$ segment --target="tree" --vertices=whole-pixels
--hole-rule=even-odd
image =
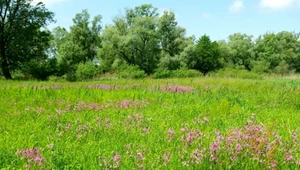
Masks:
[[[159,55],[160,51],[159,44],[159,36],[157,30],[158,13],[156,8],[149,4],[138,6],[132,9],[126,9],[125,16],[117,17],[113,20],[113,24],[106,27],[103,34],[103,48],[99,52],[101,66],[106,68],[108,71],[115,60],[122,60],[129,65],[133,65],[137,66],[148,74],[152,74],[155,69],[159,60]]]
[[[209,72],[218,69],[220,66],[220,60],[219,62],[220,57],[220,53],[219,48],[217,42],[211,42],[210,37],[206,35],[203,35],[198,41],[195,48],[195,57],[189,59],[188,64],[190,68],[195,69],[200,71],[205,75]]]
[[[28,62],[32,60],[46,58],[48,57],[45,54],[50,42],[51,36],[50,32],[40,29],[43,27],[49,22],[52,22],[54,14],[46,9],[43,3],[39,3],[33,6],[32,0],[0,0],[0,53],[1,69],[6,79],[12,79],[11,72],[13,69],[20,68]]]
[[[55,37],[57,49],[57,56],[60,67],[62,69],[61,74],[68,73],[75,73],[78,64],[81,63],[92,62],[96,58],[97,52],[101,45],[100,33],[102,28],[101,25],[101,16],[99,15],[95,17],[91,22],[90,20],[90,16],[87,10],[83,10],[82,12],[77,14],[73,20],[74,25],[70,27],[70,32],[63,28],[59,27],[55,28],[53,32]]]
[[[178,26],[178,24],[175,17],[175,13],[174,12],[164,11],[164,14],[160,17],[158,27],[162,51],[163,51],[173,57],[174,56],[180,54],[182,51],[184,47],[185,36],[186,32],[184,28]]]
[[[242,66],[244,68],[250,71],[251,69],[251,59],[252,61],[254,56],[253,47],[254,45],[252,41],[253,36],[251,35],[237,33],[234,34],[229,36],[229,40],[228,45],[230,49],[230,57],[233,64],[238,67]]]
[[[276,67],[280,65],[282,66],[286,64],[290,65],[291,69],[295,69],[296,71],[300,71],[300,64],[299,60],[300,52],[300,44],[299,40],[300,36],[299,34],[290,32],[283,31],[276,34],[274,33],[267,33],[259,37],[256,42],[255,48],[256,60],[264,60],[270,63],[270,69],[272,70],[276,68]]]
[[[180,54],[184,49],[186,46],[185,40],[186,40],[185,36],[186,32],[184,28],[179,27],[175,17],[175,13],[173,12],[168,11],[164,11],[164,14],[159,18],[158,29],[159,36],[161,48],[161,54],[159,66],[161,68],[165,68],[171,70],[175,70],[180,68],[180,63],[181,61]]]

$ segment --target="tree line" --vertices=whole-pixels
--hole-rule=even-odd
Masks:
[[[273,73],[284,74],[300,72],[300,44],[299,33],[283,31],[278,33],[267,33],[256,38],[251,35],[236,33],[229,36],[227,40],[212,41],[208,35],[204,35],[197,39],[195,36],[187,36],[185,28],[179,26],[174,11],[165,11],[161,15],[157,9],[150,4],[145,4],[129,9],[125,9],[124,14],[114,18],[112,23],[103,27],[101,15],[91,17],[86,9],[79,13],[73,18],[73,24],[70,28],[56,27],[52,32],[44,28],[54,20],[54,13],[48,10],[43,3],[33,4],[31,0],[0,0],[0,54],[2,75],[7,79],[12,79],[12,73],[16,72],[37,79],[44,80],[51,76],[64,77],[71,81],[90,78],[100,74],[107,73],[128,74],[138,78],[147,75],[160,75],[170,71],[183,70],[195,70],[200,72],[204,75],[217,70],[225,68],[241,69],[259,73]]]

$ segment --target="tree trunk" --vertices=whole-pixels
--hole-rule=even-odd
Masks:
[[[1,60],[2,58],[1,64],[2,72],[5,78],[8,79],[12,79],[12,78],[11,74],[9,70],[9,66],[5,53],[5,48],[1,47]]]
[[[4,75],[5,78],[8,79],[12,79],[11,73],[10,73],[7,61],[5,60],[3,60],[2,63],[2,71]]]

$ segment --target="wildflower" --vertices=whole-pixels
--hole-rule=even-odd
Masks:
[[[294,159],[293,156],[288,153],[285,153],[284,158],[286,161],[292,161]]]
[[[191,131],[190,133],[189,131],[187,139],[190,144],[192,144],[193,143],[194,135]]]
[[[143,128],[143,131],[147,134],[151,133],[150,132],[150,127],[148,128]]]
[[[171,153],[169,152],[165,154],[164,159],[164,163],[162,164],[166,165],[169,161],[169,157],[170,159]]]
[[[121,109],[125,109],[129,107],[130,104],[132,104],[132,101],[130,100],[125,100],[120,103],[120,107]]]
[[[47,147],[50,149],[52,149],[54,146],[54,144],[49,144]]]
[[[206,117],[204,117],[204,121],[207,123],[209,123],[209,119]]]
[[[43,113],[45,109],[41,107],[39,108],[38,109],[38,113]]]
[[[213,142],[210,146],[210,151],[211,153],[215,153],[219,151],[220,149],[219,143],[217,142]]]
[[[236,152],[239,153],[242,151],[242,146],[240,144],[236,144]]]
[[[146,159],[143,157],[143,153],[140,151],[138,151],[137,154],[139,160],[142,161]]]
[[[30,163],[34,163],[39,166],[42,166],[43,162],[47,161],[43,158],[38,150],[38,148],[36,147],[32,149],[25,149],[17,150],[16,154],[18,155],[21,154],[20,160],[26,159],[29,164],[26,165],[26,168],[31,168],[31,167]]]
[[[62,132],[59,132],[58,136],[61,137],[63,136]]]
[[[195,163],[198,164],[199,164],[201,160],[203,157],[203,153],[197,148],[193,153],[191,157],[195,159]]]
[[[275,159],[271,164],[269,168],[272,169],[273,169],[277,168],[278,164],[278,163]]]
[[[112,159],[113,161],[116,165],[114,167],[115,169],[119,168],[121,160],[121,156],[119,154],[115,154]]]
[[[61,86],[57,85],[53,86],[53,89],[57,89],[56,90],[61,88]]]

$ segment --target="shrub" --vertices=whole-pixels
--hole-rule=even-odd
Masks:
[[[136,66],[125,64],[123,64],[118,68],[117,73],[120,76],[118,77],[124,78],[128,78],[137,79],[144,78],[146,77],[146,73],[144,71],[139,69],[138,66]]]
[[[75,74],[76,80],[84,80],[91,79],[98,74],[99,74],[99,69],[91,62],[85,62],[87,63],[82,63],[78,64]]]
[[[57,69],[57,61],[54,57],[50,59],[40,61],[36,60],[32,60],[22,67],[22,73],[24,73],[26,75],[30,75],[34,78],[40,80],[47,80],[49,76],[53,75],[56,73]]]
[[[202,73],[197,70],[193,70],[179,69],[180,70],[175,70],[171,72],[171,77],[178,78],[187,78],[194,77],[198,77],[202,76]]]
[[[295,72],[295,70],[291,70],[289,64],[284,61],[280,62],[278,66],[274,68],[274,72],[277,74],[279,74],[283,76],[284,75],[286,75],[291,74]]]
[[[259,74],[268,72],[269,71],[270,63],[266,61],[252,61],[251,64],[252,66],[251,71]]]
[[[248,71],[249,70],[238,69],[227,68],[220,70],[214,73],[210,73],[210,76],[213,76],[225,78],[233,78],[250,79],[263,79],[263,75],[261,74],[256,73]]]
[[[157,69],[153,75],[151,76],[156,79],[169,78],[171,77],[171,71],[167,69],[165,69],[159,68],[161,69]]]

